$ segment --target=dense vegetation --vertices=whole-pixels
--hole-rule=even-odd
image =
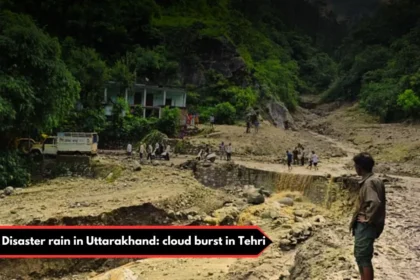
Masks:
[[[420,3],[408,0],[401,0],[397,1],[391,1],[389,5],[383,5],[375,17],[366,19],[353,29],[350,35],[344,41],[338,52],[339,70],[339,77],[324,95],[326,100],[340,99],[345,100],[360,100],[361,106],[369,112],[380,117],[384,121],[396,121],[409,118],[415,119],[420,117],[420,63],[419,59],[420,55]]]
[[[65,1],[0,0],[0,144],[2,148],[9,147],[16,137],[31,136],[65,130],[100,132],[102,141],[128,143],[136,143],[150,131],[158,130],[170,136],[177,136],[178,110],[165,109],[162,119],[143,119],[136,109],[131,113],[121,98],[114,105],[114,113],[111,119],[105,119],[102,102],[105,81],[114,80],[127,87],[136,81],[169,86],[182,86],[188,90],[189,112],[199,112],[204,121],[213,113],[217,122],[230,124],[243,117],[248,109],[255,106],[263,106],[266,100],[282,101],[291,111],[297,107],[300,94],[322,94],[325,100],[359,100],[362,107],[386,121],[419,117],[420,101],[420,62],[416,59],[420,54],[419,4],[406,0],[396,1],[382,7],[375,17],[367,19],[354,26],[348,35],[346,24],[337,24],[334,13],[326,13],[325,1],[285,0],[213,0]],[[14,182],[8,178],[8,167],[0,164],[0,186]]]
[[[162,0],[69,2],[65,1],[47,1],[35,2],[30,0],[14,1],[1,0],[1,8],[11,10],[14,14],[8,12],[8,17],[15,17],[17,21],[24,14],[31,16],[33,21],[25,16],[25,20],[43,36],[42,40],[54,40],[57,53],[56,57],[79,84],[79,93],[83,107],[81,111],[61,111],[69,116],[64,124],[61,119],[50,118],[55,121],[43,127],[33,124],[37,129],[44,130],[73,126],[79,129],[105,129],[105,122],[101,116],[102,89],[105,82],[111,79],[129,87],[135,80],[142,81],[147,77],[150,83],[188,87],[190,109],[204,114],[219,103],[229,102],[235,107],[234,116],[240,117],[247,108],[256,105],[259,98],[276,98],[282,101],[292,110],[297,106],[299,92],[317,92],[325,90],[336,76],[336,65],[329,55],[319,50],[323,46],[331,46],[332,39],[326,40],[326,34],[340,30],[331,19],[325,19],[319,15],[318,8],[305,2],[288,0],[276,1],[223,0],[215,1],[204,0],[192,1],[179,0],[173,1]],[[306,26],[292,16],[299,10],[308,18],[305,22]],[[64,107],[69,108],[75,101],[75,93]],[[323,33],[307,26],[324,26]],[[307,36],[299,27],[308,29]]]

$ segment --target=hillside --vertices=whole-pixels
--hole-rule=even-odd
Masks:
[[[89,104],[89,95],[100,91],[100,82],[109,78],[123,82],[143,81],[147,77],[150,83],[183,86],[191,89],[190,105],[209,106],[222,102],[241,103],[237,109],[253,106],[259,97],[272,96],[280,98],[292,109],[297,105],[298,92],[317,92],[325,90],[335,77],[335,65],[330,56],[322,51],[322,47],[337,45],[342,35],[341,28],[331,19],[320,16],[317,7],[303,1],[260,1],[257,5],[252,1],[162,1],[144,0],[125,4],[118,4],[111,1],[91,1],[87,4],[45,3],[39,5],[29,1],[21,1],[17,4],[3,1],[2,7],[16,13],[29,15],[40,28],[50,36],[57,37],[61,45],[62,57],[68,68],[80,83],[83,102]],[[195,94],[206,97],[200,100]],[[93,68],[96,76],[86,66]]]
[[[419,34],[420,30],[419,20],[420,10],[420,5],[417,1],[403,0],[399,1],[391,1],[387,4],[383,4],[375,16],[365,19],[352,29],[349,36],[345,38],[337,53],[336,59],[339,65],[338,78],[324,94],[325,100],[360,100],[361,107],[369,113],[379,117],[382,121],[389,122],[410,119],[418,119],[419,115],[420,103],[419,73],[420,65],[418,60],[413,58],[420,56]]]
[[[420,56],[418,16],[420,5],[408,0],[390,1],[379,6],[371,1],[359,6],[354,3],[351,9],[344,1],[266,0],[257,2],[249,0],[189,1],[150,0],[118,2],[108,0],[81,2],[51,1],[36,2],[24,0],[18,2],[1,0],[0,43],[2,69],[0,73],[0,145],[9,148],[15,139],[24,135],[36,138],[41,133],[54,133],[61,130],[78,131],[98,131],[103,141],[125,143],[129,141],[137,142],[154,128],[171,136],[178,136],[177,110],[165,110],[162,119],[143,119],[141,114],[129,113],[124,100],[118,100],[114,105],[115,112],[127,111],[127,115],[114,114],[111,119],[106,119],[103,110],[103,89],[106,81],[113,80],[127,87],[136,82],[187,88],[188,112],[199,113],[204,123],[212,113],[219,124],[232,124],[236,121],[243,121],[249,108],[258,108],[265,118],[274,123],[266,113],[266,104],[277,104],[284,113],[283,103],[292,113],[298,106],[301,97],[308,94],[322,94],[323,101],[360,101],[361,108],[384,121],[398,121],[418,118],[420,106],[419,89],[419,61],[412,58]],[[362,17],[359,23],[338,21],[344,10],[353,18]],[[368,9],[370,17],[363,18]],[[80,109],[74,106],[79,99]]]

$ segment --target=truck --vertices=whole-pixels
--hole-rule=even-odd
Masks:
[[[36,143],[32,145],[31,150],[31,155],[39,155],[56,156],[60,154],[69,154],[80,155],[84,154],[89,155],[96,155],[98,150],[98,146],[99,138],[98,134],[94,132],[90,133],[80,132],[61,132],[54,136],[50,136],[45,139],[42,143]]]

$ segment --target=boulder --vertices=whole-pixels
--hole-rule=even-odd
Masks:
[[[10,186],[9,186],[4,189],[4,193],[5,195],[9,195],[13,194],[14,190],[14,188]]]
[[[278,202],[284,205],[291,206],[295,205],[294,204],[294,200],[292,198],[288,197],[283,197],[285,198],[281,198]]]
[[[265,198],[264,195],[257,193],[251,193],[253,194],[249,194],[247,200],[248,203],[256,205],[261,204],[265,202]]]
[[[261,217],[264,219],[272,219],[274,220],[280,217],[280,215],[279,211],[273,210],[274,209],[270,209],[266,210],[266,211],[262,213]]]
[[[208,216],[207,216],[202,220],[206,223],[210,225],[217,225],[218,223],[218,219],[214,217]]]
[[[269,197],[271,196],[271,192],[263,188],[260,188],[258,192],[262,195],[266,196],[264,197]]]
[[[294,237],[298,237],[299,236],[306,230],[302,223],[297,223],[299,224],[295,224],[292,228],[291,233]]]
[[[287,239],[281,239],[279,243],[279,245],[280,249],[284,251],[288,251],[292,249],[293,247],[291,240]]]
[[[266,107],[273,123],[277,127],[285,129],[285,122],[287,121],[289,129],[296,130],[296,126],[293,118],[286,106],[281,102],[275,101],[274,100],[267,103]]]
[[[134,161],[133,164],[133,171],[141,171],[142,169],[140,163],[138,161]]]

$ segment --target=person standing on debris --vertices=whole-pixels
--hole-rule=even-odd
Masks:
[[[155,144],[155,148],[153,152],[153,156],[155,156],[159,154],[160,146],[158,142]]]
[[[374,250],[374,243],[376,239],[380,237],[384,229],[386,213],[386,199],[384,182],[373,173],[373,169],[375,162],[371,155],[367,153],[363,153],[356,155],[353,159],[356,173],[363,178],[359,183],[360,187],[358,201],[357,205],[350,224],[350,231],[354,237],[354,254],[362,280],[374,280],[374,270],[372,265],[372,261]]]
[[[295,147],[293,151],[293,163],[294,165],[298,165],[298,158],[299,152],[297,147]]]
[[[187,124],[185,124],[182,129],[181,132],[181,139],[184,139],[185,135],[186,137],[187,131]]]
[[[306,152],[304,148],[303,147],[301,153],[300,162],[301,166],[304,166],[305,162],[306,154]]]
[[[291,171],[292,169],[292,165],[293,157],[292,153],[287,150],[286,152],[287,160],[288,170]]]
[[[310,162],[309,169],[312,169],[312,165],[313,165],[315,170],[317,171],[318,170],[318,166],[319,158],[317,154],[316,155],[315,151],[312,151],[311,159]]]
[[[284,121],[284,126],[285,130],[288,130],[289,128],[289,123],[286,119],[286,121]]]
[[[220,160],[225,159],[227,159],[226,154],[226,148],[224,142],[222,142],[219,147],[220,159]]]
[[[227,161],[230,161],[231,160],[232,150],[232,146],[230,142],[225,148],[226,153],[227,157],[226,156]]]
[[[165,153],[164,151],[165,155],[165,159],[168,161],[170,160],[170,156],[171,148],[169,144],[166,146]]]
[[[226,153],[226,159],[227,161],[231,161],[232,151],[233,153],[232,144],[230,143],[225,147]]]
[[[257,134],[259,130],[260,123],[258,119],[258,117],[254,124],[255,128],[255,134]]]
[[[260,124],[259,119],[260,119],[259,117],[259,113],[257,110],[255,113],[255,119],[254,123],[255,129],[255,134],[258,133]]]
[[[250,133],[251,131],[251,121],[249,115],[246,120],[246,133]]]
[[[152,145],[150,143],[148,147],[147,145],[147,156],[146,160],[150,160],[150,162],[152,161],[153,149]]]
[[[212,114],[210,117],[210,122],[212,129],[214,127],[215,119],[214,115]]]
[[[165,150],[165,145],[162,141],[160,144],[159,150],[159,154],[162,154]]]
[[[127,146],[127,155],[130,156],[132,155],[132,145],[130,142]]]
[[[146,153],[145,148],[143,143],[142,142],[139,149],[140,159],[141,160],[142,160],[145,153]]]

